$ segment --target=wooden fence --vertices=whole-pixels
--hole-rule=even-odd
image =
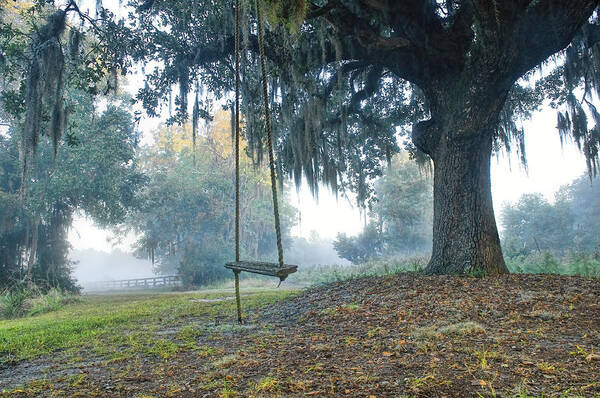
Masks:
[[[122,280],[101,281],[89,283],[84,285],[84,289],[88,291],[127,290],[128,289],[149,289],[161,287],[177,286],[181,286],[181,279],[179,275],[172,275],[168,276],[161,276],[146,278],[142,278]]]

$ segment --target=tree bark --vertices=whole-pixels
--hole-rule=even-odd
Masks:
[[[425,94],[430,103],[431,119],[419,123],[413,128],[413,143],[432,158],[434,166],[434,207],[432,256],[425,272],[431,274],[468,274],[474,272],[481,272],[493,275],[508,273],[502,254],[494,213],[491,190],[490,163],[495,129],[498,123],[499,115],[511,85],[502,81],[494,81],[492,75],[483,68],[478,70],[474,68],[468,72],[460,74],[453,78],[433,81]]]
[[[434,162],[434,215],[432,256],[425,272],[432,274],[468,274],[474,272],[483,272],[494,275],[508,273],[502,254],[493,208],[490,175],[490,162],[492,143],[491,134],[483,134],[467,142],[444,140],[440,142]]]
[[[39,220],[36,218],[33,224],[32,239],[31,244],[27,266],[27,274],[26,278],[27,282],[27,287],[31,289],[32,281],[33,267],[35,263],[35,259],[37,254],[38,239],[39,225]]]

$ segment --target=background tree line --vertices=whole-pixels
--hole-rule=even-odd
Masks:
[[[222,267],[225,263],[234,259],[234,229],[235,189],[233,177],[235,166],[231,137],[229,112],[219,111],[205,130],[199,132],[195,147],[192,140],[192,127],[189,123],[182,126],[165,126],[155,132],[155,143],[145,148],[140,157],[141,170],[150,180],[140,191],[140,205],[132,211],[125,224],[139,235],[136,245],[138,255],[147,255],[153,262],[158,272],[181,274],[187,284],[201,285],[217,281],[230,276],[230,271]],[[241,258],[265,261],[275,259],[276,245],[268,169],[263,165],[254,165],[246,153],[247,147],[244,143],[240,161]],[[296,223],[296,212],[284,195],[280,200],[280,211],[283,241],[287,248],[290,243],[290,230]]]
[[[500,215],[502,229],[502,241],[504,253],[511,270],[525,272],[545,272],[568,273],[584,275],[600,275],[600,184],[597,179],[592,181],[587,175],[581,177],[562,187],[555,195],[553,204],[540,194],[524,194],[516,203],[504,205]]]
[[[499,211],[503,253],[512,272],[551,272],[596,275],[600,273],[600,185],[597,179],[591,180],[588,175],[584,175],[560,188],[556,194],[554,202],[550,202],[540,193],[525,193],[514,203],[505,203]],[[432,184],[430,175],[405,156],[395,156],[391,164],[376,182],[374,200],[368,215],[369,219],[362,232],[355,236],[339,234],[333,245],[340,256],[357,265],[391,258],[418,256],[427,257],[431,248],[431,220],[433,209],[431,192]]]

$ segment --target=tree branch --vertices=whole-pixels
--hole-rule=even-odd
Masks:
[[[370,23],[374,19],[381,19],[379,8],[385,7],[381,1],[363,1],[362,16],[352,11],[336,0],[330,0],[326,5],[312,15],[319,15],[333,27],[335,36],[337,36],[342,49],[342,54],[336,54],[333,47],[327,53],[327,61],[332,62],[336,60],[336,56],[340,56],[344,60],[358,60],[374,64],[387,65],[392,58],[395,71],[400,77],[417,83],[423,81],[422,64],[423,60],[418,57],[418,52],[411,42],[409,38],[395,32],[389,37],[383,36],[380,32],[381,26]]]
[[[511,54],[516,66],[513,73],[518,78],[554,53],[567,47],[577,32],[586,22],[599,3],[599,0],[572,0],[568,1],[556,0],[539,0],[528,4],[522,18],[518,19],[511,28],[507,38],[508,48],[507,54]]]

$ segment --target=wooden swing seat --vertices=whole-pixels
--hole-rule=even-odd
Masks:
[[[278,277],[282,281],[286,279],[288,275],[297,271],[298,266],[294,265],[284,264],[284,267],[280,267],[278,263],[261,262],[243,261],[239,261],[237,262],[232,262],[226,263],[225,267],[237,272],[246,272]]]

